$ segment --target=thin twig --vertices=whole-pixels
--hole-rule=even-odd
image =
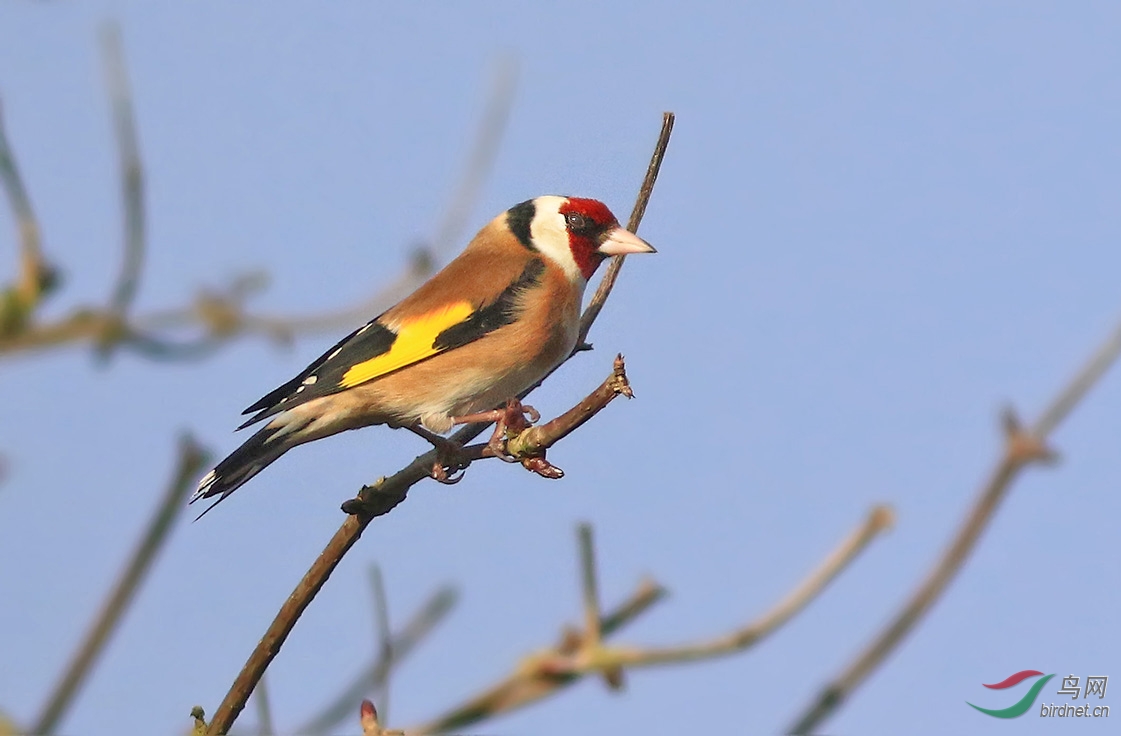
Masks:
[[[581,583],[584,613],[585,635],[585,641],[587,646],[599,646],[601,640],[600,623],[600,608],[594,543],[590,523],[581,523],[578,528],[578,535],[581,567]]]
[[[1046,445],[1048,438],[1079,401],[1121,354],[1121,322],[1073,378],[1049,404],[1033,427],[1025,430],[1011,412],[1006,413],[1004,421],[1006,436],[1005,448],[949,546],[916,590],[896,615],[835,679],[825,687],[797,719],[790,733],[810,734],[849,697],[903,640],[944,593],[972,552],[1015,480],[1028,465],[1053,459],[1055,455]]]
[[[370,567],[370,577],[375,609],[375,616],[377,627],[377,635],[379,644],[376,660],[388,662],[393,661],[392,636],[390,628],[387,597],[380,568],[376,563]],[[377,695],[382,708],[380,718],[382,723],[388,723],[390,681],[387,668],[386,676],[382,677],[380,682],[375,684],[371,677],[372,693]]]
[[[549,696],[581,680],[583,674],[547,673],[535,667],[527,668],[523,667],[471,699],[429,723],[405,729],[406,733],[415,736],[464,729],[500,713],[520,708]],[[643,580],[633,594],[611,612],[601,617],[599,626],[602,636],[608,637],[636,619],[665,597],[666,590],[653,581]],[[551,651],[563,654],[576,651],[582,645],[582,637],[576,632],[565,630]]]
[[[121,174],[121,191],[123,222],[123,254],[121,268],[106,311],[118,329],[108,329],[97,339],[97,351],[104,357],[118,344],[126,331],[126,315],[137,293],[144,259],[146,226],[143,171],[137,139],[131,91],[123,55],[119,26],[109,23],[103,28],[101,36],[103,62],[110,107],[118,150],[119,167]]]
[[[474,206],[496,159],[509,117],[517,86],[518,66],[514,57],[502,57],[496,63],[491,82],[491,89],[463,175],[451,199],[433,239],[432,250],[439,259],[460,240]],[[386,719],[382,705],[382,721]]]
[[[387,679],[392,669],[402,662],[412,651],[448,614],[459,596],[454,587],[444,586],[435,592],[413,615],[403,629],[391,639],[390,650],[393,656],[389,659],[380,658],[370,663],[335,699],[294,733],[310,735],[329,733],[344,720],[352,716],[354,704],[361,701],[372,689],[376,691]]]
[[[20,248],[20,265],[18,279],[11,293],[16,302],[12,304],[0,303],[0,335],[13,330],[27,320],[52,279],[52,271],[43,258],[39,225],[9,143],[3,117],[3,110],[0,106],[0,183],[3,187],[16,223]]]
[[[139,542],[82,643],[77,649],[65,671],[48,698],[30,733],[46,735],[52,734],[71,704],[100,653],[136,594],[147,572],[166,541],[175,521],[184,509],[186,497],[198,475],[209,461],[209,455],[190,435],[186,434],[179,439],[176,465],[167,489]]]
[[[304,611],[349,550],[374,518],[390,511],[405,498],[409,488],[427,476],[437,457],[435,450],[417,458],[395,474],[361,490],[356,503],[344,504],[344,510],[352,511],[286,601],[232,685],[215,714],[208,730],[211,736],[225,734],[243,708],[254,686],[276,654]],[[665,152],[673,116],[667,113],[657,145],[632,218],[632,231],[636,230],[651,193],[658,169]],[[488,426],[480,423],[466,426],[454,434],[451,439],[463,445],[478,436]],[[582,316],[585,336],[606,298],[606,292],[597,305],[594,299]]]
[[[271,702],[267,685],[267,678],[263,676],[257,686],[253,694],[253,698],[255,702],[258,720],[258,732],[259,736],[272,736],[276,733],[272,713]]]
[[[671,112],[664,112],[661,130],[653,154],[626,227],[630,231],[636,234],[643,218],[667,149],[675,120],[675,115]],[[621,255],[612,257],[603,278],[583,314],[577,345],[578,350],[585,342],[592,326],[613,288],[626,257]]]

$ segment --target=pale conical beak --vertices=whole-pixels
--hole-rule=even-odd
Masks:
[[[618,226],[607,233],[607,237],[598,248],[598,252],[609,256],[644,253],[652,253],[656,252],[655,248],[636,235]]]

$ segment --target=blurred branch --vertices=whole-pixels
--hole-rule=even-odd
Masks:
[[[392,635],[389,622],[388,603],[380,567],[376,563],[370,567],[370,580],[374,601],[375,615],[377,626],[378,650],[376,661],[382,661],[389,662],[393,660]],[[388,667],[380,682],[374,685],[371,692],[377,695],[379,700],[382,704],[382,720],[388,720],[389,704],[389,672]]]
[[[1053,462],[1057,456],[1047,445],[1048,438],[1084,396],[1121,354],[1121,322],[1074,377],[1047,406],[1033,427],[1023,427],[1013,410],[1007,409],[1003,417],[1005,445],[1001,456],[978,493],[973,505],[945,552],[897,614],[836,678],[823,689],[797,720],[790,732],[798,734],[810,734],[840,706],[895,649],[945,592],[968,558],[1016,479],[1031,464]]]
[[[438,259],[444,256],[462,237],[470,215],[496,159],[509,117],[517,86],[518,72],[517,62],[511,57],[503,57],[498,60],[492,75],[491,88],[483,115],[462,178],[451,199],[433,239],[432,248]]]
[[[428,475],[438,455],[434,450],[419,457],[392,476],[380,480],[372,487],[364,487],[349,508],[354,511],[344,522],[283,605],[229,690],[211,721],[208,733],[214,736],[226,733],[243,708],[254,686],[278,652],[299,618],[345,555],[356,542],[373,519],[388,512],[403,500],[411,487]],[[632,215],[630,229],[636,230],[650,196],[672,127],[673,114],[664,115],[662,131]],[[488,424],[474,424],[463,427],[450,438],[462,446],[483,432]],[[605,292],[598,305],[590,304],[582,317],[582,333],[586,334],[606,298]]]
[[[420,642],[424,640],[452,609],[458,597],[456,590],[450,586],[444,586],[437,590],[416,612],[401,631],[391,638],[389,648],[390,658],[380,657],[369,664],[337,698],[295,732],[301,734],[327,734],[344,720],[352,716],[354,704],[360,701],[366,694],[379,688],[387,681],[390,671],[404,660]]]
[[[473,698],[427,724],[405,729],[408,734],[426,734],[465,728],[501,712],[507,712],[540,700],[580,680],[583,676],[578,674],[534,672],[531,667],[525,670],[520,669]],[[615,609],[598,620],[601,635],[607,637],[629,624],[666,596],[666,590],[652,580],[643,580],[635,591]],[[568,654],[579,650],[583,640],[580,632],[566,627],[561,633],[557,645],[546,651]]]
[[[756,620],[725,635],[693,644],[661,648],[603,647],[600,638],[612,635],[621,623],[617,617],[595,617],[594,623],[586,620],[583,632],[566,631],[556,646],[529,656],[507,678],[432,722],[405,731],[411,734],[437,733],[467,728],[487,719],[529,705],[589,675],[602,674],[614,690],[621,686],[623,669],[710,659],[743,651],[774,631],[807,605],[881,533],[892,524],[892,512],[884,506],[873,509],[864,522],[821,562],[816,570],[768,612]],[[586,617],[595,602],[589,600],[587,592],[591,574],[586,568],[591,558],[591,528],[582,524],[579,530]],[[656,591],[659,598],[663,589],[648,583],[639,592]]]
[[[258,732],[259,736],[272,736],[276,733],[272,713],[271,704],[266,679],[263,675],[253,694],[258,718]]]
[[[102,29],[101,38],[103,61],[109,100],[118,149],[123,209],[123,255],[121,269],[106,312],[107,316],[117,325],[117,329],[108,329],[97,338],[97,351],[106,358],[118,341],[126,321],[126,316],[138,290],[145,249],[145,219],[143,170],[139,153],[131,92],[123,56],[119,27],[111,23]]]
[[[166,491],[139,542],[82,643],[77,649],[65,671],[53,690],[30,732],[44,736],[53,733],[73,701],[102,650],[134,598],[147,572],[165,543],[174,523],[184,508],[187,494],[198,475],[209,461],[208,453],[187,433],[179,439],[176,465]]]
[[[7,335],[22,329],[28,321],[44,295],[56,284],[56,274],[45,260],[42,252],[40,229],[8,140],[1,107],[0,108],[0,183],[3,187],[17,227],[18,240],[20,247],[20,263],[18,275],[14,285],[0,290],[0,342]]]
[[[234,339],[258,335],[279,344],[289,344],[297,335],[336,330],[364,320],[398,302],[431,275],[448,245],[457,242],[494,161],[513,99],[517,75],[514,62],[500,61],[465,170],[435,236],[434,247],[417,247],[399,277],[371,296],[352,306],[310,315],[261,314],[248,309],[247,298],[261,290],[266,280],[260,273],[238,276],[226,289],[200,288],[191,303],[131,317],[127,313],[139,287],[145,248],[145,213],[143,205],[143,174],[136,139],[132,99],[117,28],[109,25],[103,35],[103,54],[121,167],[124,222],[124,257],[109,305],[76,307],[67,315],[46,324],[32,321],[32,310],[47,287],[55,283],[54,272],[43,262],[39,247],[39,231],[0,122],[0,175],[20,227],[24,266],[17,286],[0,294],[0,355],[89,343],[104,357],[115,349],[126,349],[150,359],[169,361],[195,360],[207,357]]]

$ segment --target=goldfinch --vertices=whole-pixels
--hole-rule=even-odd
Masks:
[[[295,377],[243,411],[252,415],[238,430],[268,419],[265,425],[203,477],[191,502],[218,495],[221,501],[292,447],[341,432],[379,424],[409,428],[437,443],[454,425],[478,420],[481,412],[492,410],[539,381],[575,349],[584,287],[607,256],[655,252],[647,242],[621,227],[609,209],[597,200],[572,197],[542,196],[514,206],[488,223],[454,260],[404,300],[342,339]]]

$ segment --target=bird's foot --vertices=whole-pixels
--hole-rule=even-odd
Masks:
[[[509,463],[519,462],[519,458],[508,453],[506,447],[508,438],[518,435],[540,419],[540,413],[531,406],[522,404],[517,398],[508,399],[505,408],[452,418],[455,424],[463,424],[479,422],[495,422],[495,430],[486,445],[494,456]]]
[[[407,428],[433,445],[437,454],[437,460],[433,464],[430,475],[435,481],[448,485],[453,485],[462,480],[465,469],[470,465],[471,461],[461,444],[455,441],[434,433],[418,425],[409,425]]]

